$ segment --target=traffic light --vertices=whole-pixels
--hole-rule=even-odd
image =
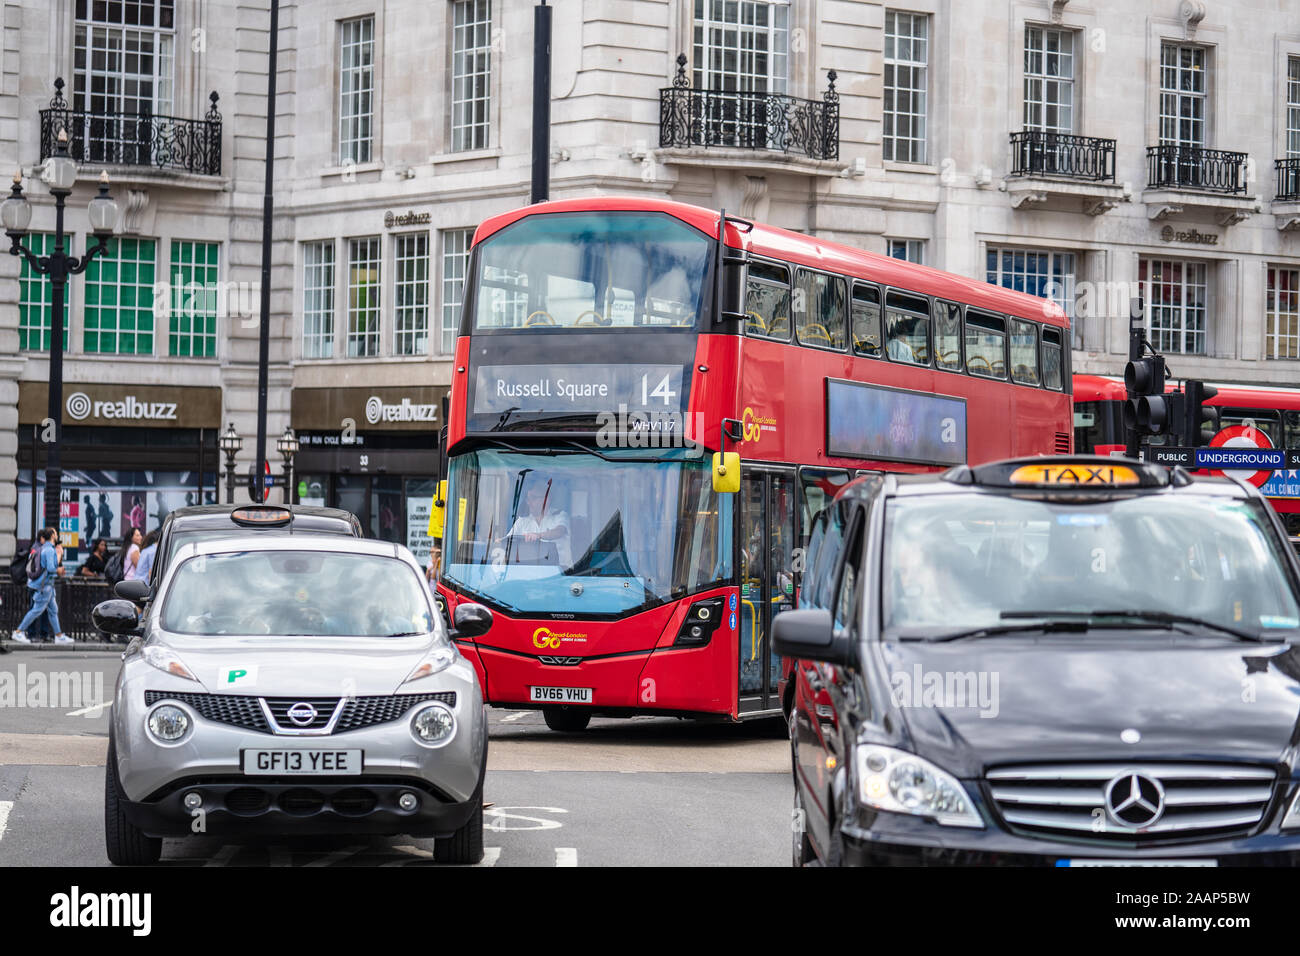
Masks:
[[[1124,410],[1124,421],[1126,430],[1135,433],[1139,439],[1149,436],[1167,435],[1175,429],[1182,396],[1176,393],[1169,395],[1165,394],[1166,367],[1163,357],[1158,355],[1148,358],[1140,358],[1129,362],[1125,370],[1125,382],[1128,395]]]
[[[1217,395],[1217,389],[1200,381],[1187,381],[1186,385],[1185,420],[1183,441],[1187,446],[1196,447],[1207,445],[1219,430],[1218,411],[1216,407],[1203,405],[1205,401]]]

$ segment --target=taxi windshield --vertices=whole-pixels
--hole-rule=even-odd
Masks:
[[[1065,502],[998,495],[962,494],[892,499],[886,510],[883,597],[884,628],[900,636],[932,636],[1056,617],[1088,620],[1089,615],[1126,609],[1152,619],[1189,618],[1236,633],[1267,636],[1300,628],[1300,607],[1275,535],[1260,504],[1246,500],[1194,495],[1133,495],[1118,499]]]
[[[334,552],[269,550],[194,556],[179,566],[163,598],[160,626],[173,633],[195,635],[352,636],[393,637],[430,633],[435,628],[425,586],[418,574],[402,561],[384,556]]]

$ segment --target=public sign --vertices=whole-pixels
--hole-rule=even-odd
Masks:
[[[1284,450],[1274,449],[1266,433],[1252,425],[1233,425],[1223,429],[1210,441],[1208,449],[1198,449],[1197,460],[1198,466],[1217,470],[1211,473],[1223,474],[1250,482],[1257,487],[1263,486],[1270,478],[1273,470],[1286,468],[1286,456]],[[1225,468],[1226,464],[1246,467]]]

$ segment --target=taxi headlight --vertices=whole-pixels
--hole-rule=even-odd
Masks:
[[[168,743],[177,742],[187,734],[191,726],[191,720],[184,710],[174,705],[164,704],[153,709],[148,715],[146,721],[148,729],[153,736],[160,741]]]
[[[876,745],[868,745],[857,748],[857,766],[860,798],[864,804],[880,810],[928,817],[940,825],[983,829],[984,824],[963,786],[955,777],[926,760],[908,752]]]
[[[1290,804],[1281,824],[1281,830],[1293,830],[1300,829],[1300,786],[1298,786],[1295,793],[1292,798]]]
[[[454,735],[456,727],[455,715],[446,705],[439,703],[431,703],[418,710],[411,721],[411,730],[417,741],[427,746],[442,746],[449,742]]]

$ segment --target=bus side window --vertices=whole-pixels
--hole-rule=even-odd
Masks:
[[[788,341],[790,333],[790,300],[789,273],[785,267],[759,261],[751,261],[748,268],[745,310],[745,331],[746,335]]]
[[[799,269],[797,275],[796,291],[794,303],[797,335],[800,344],[829,349],[843,350],[845,343],[846,310],[844,282],[841,278]]]
[[[1005,336],[1005,326],[1003,317],[967,309],[965,329],[967,370],[972,375],[1001,379],[1006,379],[1006,366],[1004,354]]]
[[[1016,383],[1035,386],[1039,385],[1038,351],[1037,330],[1035,323],[1012,318],[1008,320],[1010,325],[1010,344],[1012,379]]]
[[[936,363],[939,368],[947,370],[960,372],[963,367],[961,348],[961,306],[955,303],[935,299],[935,341]]]
[[[929,301],[923,297],[891,291],[886,296],[885,319],[887,340],[886,351],[890,360],[919,365],[929,365],[930,340]]]
[[[881,358],[881,320],[880,293],[878,287],[855,283],[853,287],[852,300],[852,333],[853,351],[855,355]]]
[[[1042,330],[1042,353],[1043,385],[1048,389],[1061,390],[1063,386],[1063,352],[1061,340],[1061,329],[1044,326]]]

